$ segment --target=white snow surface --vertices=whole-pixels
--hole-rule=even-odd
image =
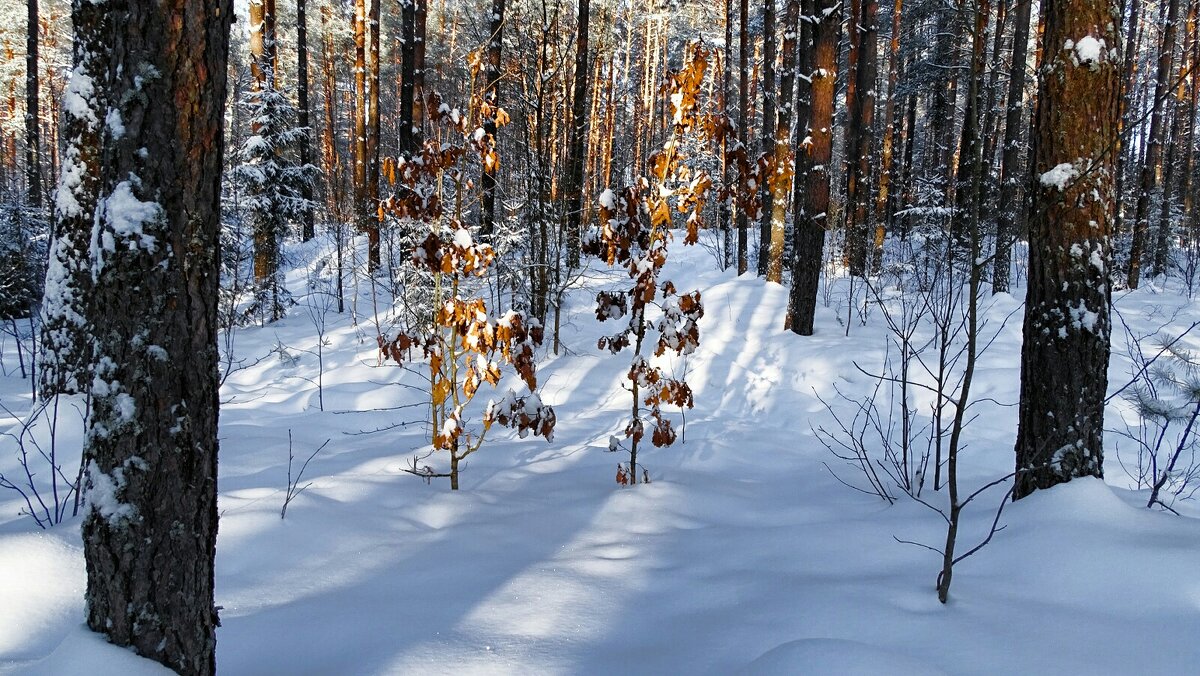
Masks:
[[[421,375],[392,366],[377,367],[372,322],[330,312],[323,413],[317,406],[315,331],[301,304],[276,325],[239,331],[235,350],[252,365],[229,376],[222,390],[216,605],[222,606],[217,665],[221,674],[1013,674],[1190,674],[1200,665],[1200,511],[1194,503],[1177,503],[1181,516],[1147,510],[1117,463],[1110,435],[1105,481],[1080,479],[1008,506],[992,544],[957,566],[949,604],[939,604],[933,591],[940,558],[893,537],[939,546],[946,535],[940,517],[909,499],[891,505],[843,487],[823,465],[854,479],[813,436],[812,427],[834,423],[816,396],[835,403],[836,391],[862,395],[873,383],[854,367],[880,364],[887,339],[878,313],[845,335],[846,279],[833,279],[832,306],[819,308],[816,336],[803,339],[781,329],[786,288],[715,271],[706,251],[674,246],[664,276],[682,290],[701,289],[705,306],[700,347],[686,362],[696,401],[674,447],[641,452],[653,484],[621,489],[612,479],[623,452],[606,453],[611,434],[621,441],[630,397],[621,387],[632,355],[600,353],[595,339],[613,328],[594,321],[594,286],[569,296],[563,338],[571,356],[542,355],[539,394],[559,416],[555,442],[521,440],[498,426],[466,464],[459,493],[400,472],[414,453],[430,442],[418,425],[359,434],[423,416],[419,411],[383,410],[417,400],[407,384]],[[23,503],[11,491],[0,491],[0,674],[159,674],[167,671],[90,633],[83,624],[85,575],[78,516],[44,533],[18,512]],[[978,364],[974,413],[959,468],[966,493],[1012,471],[1023,290],[987,298],[985,314],[993,328],[1018,309]],[[1185,327],[1198,312],[1182,296],[1144,290],[1114,298],[1135,331],[1155,326],[1174,310]],[[18,415],[30,408],[28,383],[19,377],[12,338],[0,335],[0,401]],[[287,473],[288,429],[300,459],[331,439],[304,474],[311,485],[280,518]],[[964,513],[960,550],[985,535],[1005,486],[984,492]],[[525,387],[508,375],[493,393],[485,386],[463,422],[477,427],[486,401]],[[81,431],[77,420],[59,432],[61,465],[77,468]],[[0,470],[11,476],[17,467],[11,438],[0,436]],[[280,343],[299,355],[295,369],[281,369],[270,353]],[[1129,366],[1114,349],[1111,386],[1124,382]],[[303,269],[287,278],[298,298],[306,292]],[[627,282],[619,271],[605,273],[610,289]],[[17,423],[0,408],[0,434]],[[682,361],[654,362],[681,376]],[[931,398],[919,393],[913,407],[927,411]],[[941,505],[946,495],[926,490],[924,498]],[[314,258],[316,242],[293,253]]]

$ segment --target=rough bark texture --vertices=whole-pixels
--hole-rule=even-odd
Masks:
[[[796,182],[795,245],[793,256],[793,280],[787,321],[791,330],[800,335],[812,335],[830,196],[829,164],[832,158],[832,137],[835,87],[837,76],[837,47],[840,37],[841,20],[835,11],[839,0],[806,0],[805,25],[811,26],[812,42],[811,50],[803,43],[801,72],[809,73],[807,98],[802,88],[800,98],[809,100],[807,132],[809,141],[798,158],[799,171]]]
[[[104,87],[110,120],[119,117],[124,131],[118,136],[105,129],[100,171],[100,203],[91,258],[96,280],[89,313],[95,329],[93,404],[86,444],[88,505],[82,530],[87,571],[87,624],[110,640],[186,674],[214,674],[217,615],[213,605],[213,568],[217,528],[217,366],[216,321],[220,184],[229,28],[233,15],[233,1],[125,0],[104,5],[112,26],[99,39],[110,60]]]
[[[1111,230],[1115,212],[1114,175],[1119,116],[1120,64],[1106,49],[1099,50],[1099,62],[1079,59],[1087,50],[1052,48],[1091,39],[1115,46],[1120,39],[1114,18],[1120,15],[1114,0],[1054,0],[1042,3],[1046,52],[1040,74],[1035,133],[1034,209],[1030,224],[1030,261],[1024,325],[1014,498],[1081,476],[1102,476],[1104,407],[1111,332],[1108,269],[1111,259]]]
[[[1020,193],[1025,176],[1020,170],[1023,151],[1020,141],[1025,109],[1024,96],[1032,0],[1018,0],[1016,9],[1005,127],[1000,178],[1001,188],[997,218],[996,248],[992,281],[993,292],[1007,292],[1009,288],[1011,261],[1011,245],[1016,236],[1015,228],[1016,213],[1025,202]]]

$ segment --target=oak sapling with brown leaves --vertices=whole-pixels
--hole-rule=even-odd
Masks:
[[[382,202],[379,215],[389,214],[406,222],[424,224],[430,232],[413,250],[408,263],[433,277],[433,313],[426,326],[378,338],[381,359],[401,364],[423,359],[429,368],[431,418],[431,450],[422,458],[414,457],[406,471],[426,479],[449,477],[452,489],[457,491],[462,460],[480,449],[490,428],[495,424],[515,429],[523,439],[530,433],[552,441],[556,418],[553,408],[543,404],[537,394],[535,348],[543,342],[543,328],[536,319],[512,310],[498,316],[489,310],[484,298],[478,296],[472,280],[486,276],[496,254],[489,244],[477,242],[462,220],[462,173],[458,166],[466,145],[475,145],[484,164],[497,161],[489,146],[480,144],[480,134],[468,134],[470,116],[460,116],[431,94],[429,109],[434,121],[465,140],[463,148],[430,139],[415,155],[384,163],[384,174],[397,189],[395,194]],[[499,385],[504,365],[511,366],[529,390],[524,396],[509,390],[505,396],[488,403],[479,429],[470,428],[467,409],[484,384]],[[446,215],[439,197],[444,179],[452,182],[455,195],[454,215]],[[420,462],[438,451],[449,452],[449,469],[442,472]]]
[[[694,404],[692,389],[683,379],[673,378],[651,361],[671,351],[678,355],[692,354],[700,342],[698,323],[704,312],[699,291],[680,294],[671,281],[658,279],[667,260],[667,247],[672,238],[672,207],[687,215],[684,245],[697,243],[703,208],[713,189],[713,181],[704,170],[694,170],[683,162],[682,143],[687,133],[698,130],[707,137],[720,127],[712,120],[699,118],[696,109],[710,54],[698,43],[689,44],[684,67],[669,76],[673,136],[649,160],[652,175],[618,191],[606,190],[599,197],[599,227],[587,234],[583,250],[627,271],[632,285],[618,291],[601,291],[597,297],[596,316],[599,321],[629,319],[620,332],[600,338],[598,347],[616,354],[631,346],[634,354],[627,376],[631,398],[631,417],[624,428],[629,462],[619,465],[616,480],[619,485],[638,484],[638,450],[649,423],[651,441],[657,448],[672,445],[678,435],[662,407],[692,408]],[[612,452],[623,447],[620,440],[611,436],[609,447]],[[660,310],[656,319],[647,318],[647,308],[652,306]],[[653,355],[642,354],[648,343],[654,345]],[[643,483],[649,483],[649,474],[642,468]]]

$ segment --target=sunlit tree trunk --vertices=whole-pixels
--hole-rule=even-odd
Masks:
[[[1103,423],[1111,334],[1109,266],[1111,262],[1111,230],[1115,214],[1114,173],[1119,119],[1120,65],[1105,46],[1119,44],[1119,31],[1112,19],[1120,12],[1115,0],[1043,0],[1044,44],[1048,46],[1039,75],[1039,91],[1036,117],[1033,214],[1030,223],[1030,259],[1024,324],[1014,499],[1074,478],[1103,475]]]
[[[809,113],[799,118],[806,128],[807,143],[798,157],[798,173],[795,188],[795,244],[793,254],[793,280],[786,323],[791,330],[800,335],[812,335],[830,198],[829,166],[832,159],[832,137],[837,68],[837,48],[840,37],[841,18],[836,11],[838,0],[805,0],[804,23],[812,34],[811,47],[802,39],[800,72],[808,74],[801,81],[800,99],[808,101]]]

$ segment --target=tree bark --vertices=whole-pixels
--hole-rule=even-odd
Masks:
[[[829,166],[832,159],[832,137],[837,68],[837,48],[840,37],[841,19],[836,10],[839,0],[805,0],[804,25],[812,35],[811,48],[802,40],[803,50],[800,71],[809,74],[801,81],[808,85],[808,97],[801,95],[800,99],[810,101],[807,117],[807,141],[798,160],[799,171],[795,185],[795,245],[793,255],[793,280],[786,323],[791,330],[800,335],[812,335],[830,196]]]
[[[1107,271],[1111,261],[1111,230],[1115,214],[1114,171],[1119,123],[1120,65],[1102,45],[1118,45],[1120,36],[1112,18],[1119,15],[1115,0],[1051,0],[1043,2],[1045,58],[1040,72],[1035,134],[1034,209],[1030,224],[1030,260],[1024,324],[1014,500],[1079,476],[1103,476],[1103,418],[1111,334],[1110,308],[1111,292]],[[1069,43],[1074,49],[1059,49]]]
[[[739,0],[739,46],[738,50],[739,74],[738,107],[739,112],[738,131],[739,144],[744,152],[749,153],[748,127],[751,121],[748,111],[749,105],[748,99],[750,82],[749,59],[749,35],[748,0]],[[737,211],[737,275],[744,274],[748,268],[748,215],[743,207]]]
[[[299,158],[301,166],[310,165],[313,159],[310,123],[309,85],[309,62],[308,55],[306,9],[307,0],[297,0],[296,10],[297,28],[297,78],[298,126],[304,130],[299,145]],[[314,188],[312,182],[306,181],[301,187],[301,195],[308,205],[303,209],[301,217],[301,236],[304,241],[310,241],[315,235],[315,227],[313,206]]]
[[[795,155],[793,149],[798,143],[792,131],[792,116],[797,64],[797,36],[800,0],[788,0],[784,17],[783,67],[776,124],[772,125],[773,137],[774,171],[766,180],[771,207],[768,238],[760,254],[767,262],[765,273],[768,282],[782,283],[782,275],[788,204],[792,190],[795,171]]]
[[[121,121],[123,134],[105,133],[98,171],[102,209],[97,216],[92,265],[96,280],[88,313],[95,330],[93,401],[85,446],[87,509],[82,529],[87,575],[87,624],[110,640],[186,674],[215,674],[214,560],[217,528],[217,478],[218,354],[216,336],[219,267],[220,193],[229,29],[234,10],[232,1],[199,3],[182,0],[125,0],[101,6],[111,24],[93,48],[106,54],[110,64],[99,90],[106,99],[107,119]]]
[[[861,0],[861,15],[857,21],[858,39],[858,57],[854,75],[856,82],[849,128],[855,139],[849,150],[850,170],[847,179],[847,224],[846,241],[850,275],[865,276],[868,272],[868,245],[873,202],[871,198],[870,181],[874,151],[874,112],[878,54],[877,35],[878,0]],[[883,242],[878,241],[875,245],[881,249]]]
[[[777,154],[778,145],[775,137],[776,121],[776,21],[775,0],[764,0],[763,9],[763,131],[761,135],[762,151],[763,155],[769,157]],[[762,202],[762,211],[760,219],[760,242],[757,272],[760,277],[766,277],[768,273],[774,216],[774,210],[772,205],[773,190],[767,185],[771,177],[766,177],[759,187],[759,192]],[[784,89],[784,96],[789,96]]]
[[[417,146],[413,132],[415,117],[414,112],[415,90],[416,44],[416,9],[415,0],[401,0],[401,66],[399,98],[397,105],[399,110],[398,140],[401,153],[416,153]]]

